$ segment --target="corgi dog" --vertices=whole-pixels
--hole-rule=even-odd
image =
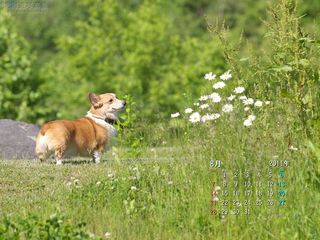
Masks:
[[[112,125],[118,121],[118,112],[124,110],[126,103],[126,101],[117,99],[116,95],[112,93],[107,93],[99,95],[93,93],[89,93],[89,99],[91,104],[91,108],[84,117],[76,120],[56,120],[44,124],[40,129],[36,139],[36,156],[42,161],[54,153],[57,165],[62,164],[63,157],[81,156],[88,157],[92,157],[94,162],[99,163],[102,156],[105,150],[109,146],[111,138],[116,135],[116,128]]]

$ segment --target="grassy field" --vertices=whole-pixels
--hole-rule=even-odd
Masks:
[[[188,129],[203,135],[203,140],[195,141],[182,137],[171,143],[171,147],[145,147],[139,159],[114,158],[110,152],[104,157],[109,160],[97,165],[92,163],[74,160],[68,161],[63,166],[56,166],[51,160],[44,163],[18,160],[14,161],[4,160],[0,161],[0,239],[75,239],[98,238],[127,239],[319,239],[320,215],[318,205],[320,200],[319,185],[319,164],[303,136],[296,136],[294,142],[298,150],[289,150],[285,132],[281,126],[269,125],[274,131],[270,134],[258,124],[249,130],[231,126],[223,128],[210,139],[206,139],[205,128]],[[266,183],[268,179],[264,174],[271,169],[276,185],[280,180],[278,175],[280,167],[269,168],[270,160],[287,160],[290,164],[285,169],[286,206],[278,206],[277,185],[272,189],[276,192],[274,206],[267,206],[266,184],[261,188],[264,192],[261,199],[256,196],[244,197],[243,192],[248,189],[242,183],[238,188],[241,193],[238,198],[240,205],[234,205],[231,193],[226,199],[231,203],[225,207],[220,199],[215,208],[212,204],[212,190],[218,185],[223,190],[223,168],[230,176],[234,170],[251,172],[250,178],[255,184],[255,175],[259,170],[263,172],[262,182]],[[221,168],[210,168],[210,159],[223,161]],[[250,214],[245,215],[244,199],[251,199]],[[218,215],[210,214],[213,208],[218,209]],[[221,214],[221,209],[228,209],[228,215]],[[254,193],[258,188],[253,184],[250,188]],[[259,199],[264,203],[260,206],[254,204]],[[240,173],[240,183],[244,178],[244,174]],[[231,211],[239,209],[239,215]],[[232,184],[234,177],[227,180]],[[232,191],[233,187],[229,186],[225,188]]]

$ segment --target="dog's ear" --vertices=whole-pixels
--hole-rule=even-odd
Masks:
[[[100,97],[97,95],[93,93],[89,93],[89,96],[88,94],[90,102],[94,108],[99,108],[103,105],[100,101]]]

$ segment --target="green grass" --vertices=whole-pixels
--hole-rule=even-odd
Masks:
[[[181,145],[176,148],[147,148],[142,155],[143,160],[111,160],[102,164],[84,163],[79,164],[75,159],[59,167],[50,162],[42,163],[34,161],[0,161],[0,201],[1,205],[0,226],[0,238],[26,239],[26,229],[31,228],[34,234],[32,238],[39,239],[39,232],[46,232],[45,223],[52,221],[53,214],[62,221],[54,230],[62,232],[67,236],[71,230],[66,230],[62,227],[67,225],[66,229],[78,228],[76,224],[85,222],[84,231],[94,233],[96,237],[102,237],[108,231],[113,239],[318,239],[320,222],[318,204],[320,200],[319,185],[319,173],[315,170],[317,161],[311,154],[302,139],[298,143],[300,151],[289,151],[283,137],[284,133],[275,131],[272,140],[257,127],[250,130],[250,136],[243,145],[237,146],[245,139],[237,132],[232,133],[232,128],[225,128],[223,134],[217,134],[214,138],[215,143],[210,151],[205,140],[199,148],[200,142],[195,142],[191,145]],[[210,215],[213,183],[222,187],[222,170],[210,168],[210,159],[221,159],[223,164],[222,168],[227,169],[230,177],[234,169],[249,170],[253,174],[260,170],[266,173],[271,159],[288,160],[291,165],[285,169],[286,193],[286,205],[281,207],[277,205],[269,207],[265,204],[267,197],[265,193],[262,197],[264,204],[260,206],[251,206],[251,215],[244,215],[244,196],[240,195],[241,206],[233,206],[231,197],[226,197],[230,204],[226,207],[229,211],[237,208],[241,211],[240,215],[231,214],[225,215]],[[279,181],[278,172],[280,168],[272,168],[275,181]],[[4,227],[6,221],[14,224],[16,229]],[[217,210],[222,210],[222,198],[218,203]],[[238,188],[242,192],[247,189],[242,185]],[[263,176],[262,181],[267,182],[267,177]],[[49,238],[48,235],[42,235],[42,239]],[[251,197],[253,204],[257,197]],[[32,226],[26,228],[26,222]],[[229,139],[224,138],[228,132]],[[229,178],[231,184],[234,178]],[[132,185],[138,189],[131,189]],[[253,183],[255,178],[251,177]]]

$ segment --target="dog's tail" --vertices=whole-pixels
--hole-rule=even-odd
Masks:
[[[36,143],[36,154],[38,158],[42,161],[47,157],[48,149],[48,137],[46,135],[45,131],[42,129],[41,128],[37,136]]]

